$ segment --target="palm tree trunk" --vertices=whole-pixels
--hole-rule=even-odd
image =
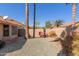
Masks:
[[[26,35],[28,39],[29,37],[29,7],[27,2],[26,7]]]
[[[73,3],[72,6],[72,19],[73,25],[75,25],[76,19],[76,3]]]
[[[33,27],[33,38],[35,38],[35,24],[36,12],[36,4],[34,2],[34,16]]]

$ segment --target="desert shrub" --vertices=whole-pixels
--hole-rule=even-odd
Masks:
[[[66,55],[70,56],[74,55],[72,56],[79,56],[79,33],[77,32],[73,32],[72,36],[66,36],[66,38],[62,41],[60,42],[63,44],[61,44],[63,48],[63,52],[64,51]]]
[[[56,33],[54,31],[50,31],[48,34],[49,37],[57,37]]]
[[[71,54],[72,46],[71,48],[72,40],[72,36],[67,35],[63,40],[61,39],[60,38],[60,43],[62,47],[62,51],[64,55],[65,53],[66,56],[70,56]]]
[[[78,32],[74,32],[73,34],[72,47],[72,55],[77,56],[79,56],[79,33]]]

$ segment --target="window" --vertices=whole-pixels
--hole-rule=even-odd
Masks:
[[[25,29],[18,29],[18,36],[20,37],[24,37],[25,35]]]
[[[12,35],[16,35],[18,31],[17,26],[12,26]]]
[[[3,36],[9,36],[9,25],[3,25]]]

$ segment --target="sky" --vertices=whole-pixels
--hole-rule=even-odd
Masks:
[[[25,4],[23,3],[0,3],[0,16],[8,16],[8,18],[13,19],[17,21],[25,24],[26,19],[25,12]]]
[[[55,20],[60,19],[64,21],[65,22],[71,22],[72,20],[72,4],[67,4],[66,6],[66,3],[50,3],[52,4],[46,3],[37,3],[36,6],[36,21],[39,21],[40,22],[40,26],[45,26],[45,21],[50,20],[54,21]],[[29,23],[31,27],[33,24],[33,17],[34,17],[33,15],[34,11],[33,13],[34,9],[34,5],[33,7],[34,4],[33,3],[31,4],[30,2],[29,7]],[[79,18],[79,10],[78,12],[79,8],[79,4],[77,4],[77,10],[76,14],[77,12],[76,16],[77,15],[76,19],[78,22]]]
[[[39,21],[40,22],[40,26],[42,27],[45,26],[45,21],[50,20],[54,21],[55,20],[60,19],[64,21],[65,22],[71,22],[72,20],[72,4],[65,5],[67,4],[63,3],[50,3],[52,4],[46,3],[37,3],[36,6],[36,21]],[[25,3],[0,3],[0,16],[7,16],[12,19],[16,20],[25,24],[26,24],[26,17],[25,12],[26,14],[25,7],[26,7]],[[33,3],[29,3],[29,25],[32,26],[33,26],[33,22],[34,12],[34,4]],[[77,4],[77,15],[76,19],[78,22],[79,19],[79,15],[78,17],[79,14],[79,10],[78,12],[79,8],[79,4]]]

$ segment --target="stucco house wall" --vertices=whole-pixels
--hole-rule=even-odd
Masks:
[[[16,41],[18,39],[18,31],[17,31],[17,34],[14,35],[12,35],[12,26],[11,25],[9,25],[9,36],[3,36],[3,24],[0,24],[0,40],[2,40],[5,41],[6,43],[10,43],[10,41],[13,41],[13,42]],[[19,29],[22,29],[22,28],[19,28]],[[18,28],[18,27],[17,28]]]
[[[3,26],[4,25],[0,24],[0,31],[1,29],[0,36],[0,40],[2,40],[6,42],[7,44],[10,40],[14,40],[18,38],[18,34],[14,35],[11,34],[12,32],[11,28],[12,29],[11,25],[9,25],[9,36],[3,36]]]
[[[2,40],[3,34],[3,26],[4,25],[0,24],[0,40]]]
[[[0,40],[2,40],[6,42],[12,40],[18,39],[18,31],[17,29],[17,33],[14,33],[12,36],[12,29],[15,30],[11,27],[14,26],[18,27],[17,28],[18,29],[22,29],[23,28],[24,30],[24,24],[23,24],[12,19],[8,19],[7,17],[7,19],[3,19],[2,15],[1,17],[0,15]],[[3,32],[4,28],[3,30],[3,25],[9,25],[9,36],[3,36],[4,33]],[[16,30],[16,28],[14,29]]]

